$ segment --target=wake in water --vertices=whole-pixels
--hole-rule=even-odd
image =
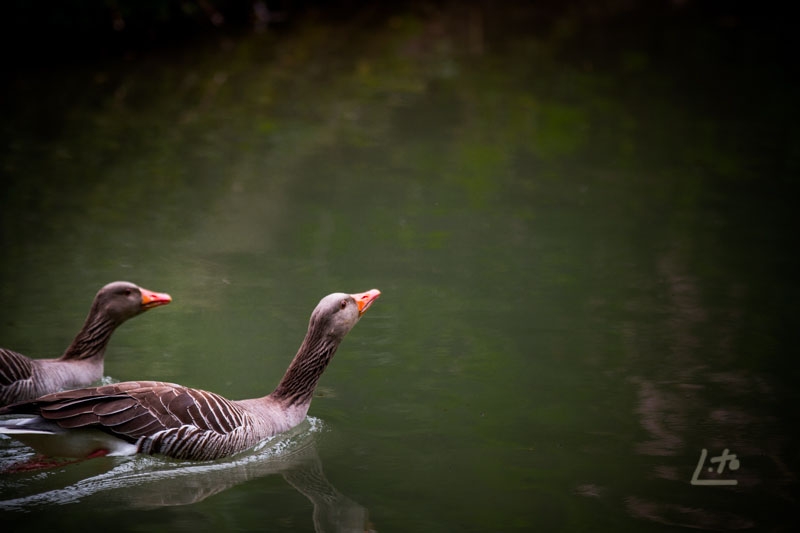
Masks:
[[[203,462],[180,461],[154,456],[139,455],[128,458],[108,458],[89,460],[99,466],[101,461],[112,465],[110,469],[63,487],[36,491],[35,486],[41,484],[51,487],[73,467],[74,461],[61,463],[53,462],[47,470],[11,473],[21,465],[36,460],[36,455],[23,445],[0,446],[0,471],[6,472],[0,478],[0,510],[30,510],[39,506],[56,505],[78,502],[94,494],[116,492],[135,507],[190,504],[252,478],[285,472],[317,456],[314,444],[315,435],[325,428],[319,419],[309,417],[307,421],[290,431],[263,442],[252,449],[226,460]],[[31,490],[35,492],[22,496],[14,496]],[[147,490],[138,490],[143,485],[148,485]],[[2,444],[13,441],[7,439]]]
[[[325,476],[316,447],[317,439],[326,430],[321,420],[309,416],[305,421],[291,430],[261,443],[251,450],[224,460],[201,462],[180,461],[156,456],[107,457],[64,464],[45,470],[0,475],[0,512],[17,513],[24,514],[66,504],[88,504],[87,500],[99,498],[124,508],[140,509],[194,504],[234,486],[260,477],[279,474],[313,504],[312,520],[316,531],[373,531],[366,509],[339,492]],[[10,439],[0,440],[0,470],[36,458],[31,450]]]

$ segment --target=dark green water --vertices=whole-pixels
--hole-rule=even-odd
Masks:
[[[156,379],[212,390],[236,400],[271,392],[300,343],[312,308],[328,292],[380,289],[383,295],[345,340],[322,379],[306,425],[242,457],[217,463],[183,464],[156,458],[99,459],[39,473],[0,473],[0,514],[13,527],[135,531],[234,530],[521,531],[790,530],[797,501],[797,261],[794,257],[799,140],[796,96],[780,26],[722,9],[698,14],[695,4],[643,10],[622,6],[554,12],[529,7],[414,8],[333,18],[308,16],[277,32],[251,33],[107,59],[19,69],[3,90],[0,345],[39,357],[59,355],[80,327],[96,289],[111,280],[126,279],[173,296],[174,302],[124,324],[113,337],[104,367],[109,380]],[[0,464],[7,466],[31,454],[27,447],[1,438]],[[738,469],[708,474],[709,460],[727,449],[737,457]],[[703,448],[709,453],[697,480],[737,482],[729,485],[691,484]]]

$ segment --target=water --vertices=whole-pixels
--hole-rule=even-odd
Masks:
[[[306,424],[284,437],[229,461],[189,465],[159,458],[101,459],[40,472],[0,474],[2,521],[16,527],[111,528],[117,530],[426,531],[632,530],[790,528],[797,489],[796,422],[797,262],[792,255],[797,166],[794,90],[778,50],[780,30],[764,41],[766,24],[723,10],[698,16],[689,6],[656,13],[641,10],[433,9],[397,8],[391,14],[367,12],[345,23],[333,17],[303,17],[281,31],[238,35],[46,70],[20,70],[8,85],[4,102],[0,345],[39,357],[59,355],[77,331],[98,287],[124,278],[173,296],[173,303],[135,318],[114,333],[106,359],[107,380],[158,379],[208,389],[238,400],[271,392],[300,343],[312,308],[327,292],[379,289],[384,293],[345,340],[321,381]],[[27,448],[3,438],[0,459],[4,467],[30,456]],[[737,457],[719,475],[706,469],[726,448]],[[736,481],[736,485],[691,484],[703,448],[709,453],[695,481]]]

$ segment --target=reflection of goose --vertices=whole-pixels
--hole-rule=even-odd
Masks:
[[[0,414],[26,415],[0,421],[0,433],[9,434],[45,455],[71,457],[86,457],[102,455],[158,454],[180,459],[207,460],[220,458],[240,452],[267,438],[294,427],[305,419],[317,383],[341,341],[381,292],[374,290],[358,294],[334,293],[323,298],[312,313],[307,333],[296,355],[276,389],[269,395],[255,399],[232,401],[213,393],[163,382],[124,382],[100,387],[61,392],[0,409]]]
[[[0,406],[27,400],[68,388],[85,387],[102,378],[104,365],[104,354],[111,336],[115,329],[127,320],[151,308],[169,303],[172,299],[168,294],[152,292],[128,282],[118,281],[106,285],[97,292],[83,326],[63,355],[55,359],[32,359],[13,351],[0,348]]]
[[[325,476],[316,447],[317,440],[324,429],[322,422],[310,416],[306,422],[258,446],[250,452],[225,460],[200,463],[175,462],[168,459],[143,457],[117,464],[107,471],[81,480],[69,486],[0,502],[0,510],[5,512],[18,511],[28,512],[46,505],[61,505],[97,498],[124,503],[136,509],[195,504],[239,484],[270,475],[280,474],[312,503],[314,527],[317,532],[369,531],[367,510],[338,491]]]
[[[367,510],[363,507],[340,493],[325,477],[320,459],[315,449],[310,447],[302,451],[304,462],[296,468],[288,469],[282,473],[285,480],[310,500],[313,505],[313,521],[317,532],[366,532],[374,531],[368,519]]]

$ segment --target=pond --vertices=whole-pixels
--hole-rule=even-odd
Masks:
[[[544,9],[541,5],[412,4],[355,13],[305,12],[284,26],[180,41],[162,47],[17,69],[4,90],[2,138],[2,260],[0,264],[0,345],[36,357],[58,357],[78,330],[99,287],[118,278],[172,294],[173,302],[129,321],[116,331],[106,353],[104,382],[155,379],[210,390],[232,399],[261,397],[274,389],[305,334],[311,310],[326,293],[380,288],[382,296],[349,334],[322,378],[305,423],[232,459],[195,464],[156,457],[102,458],[29,473],[9,470],[34,452],[0,435],[0,506],[4,524],[27,529],[346,531],[556,531],[560,530],[781,529],[798,502],[797,409],[797,260],[793,257],[798,155],[796,92],[779,49],[785,34],[723,7],[701,12],[693,3]]]

